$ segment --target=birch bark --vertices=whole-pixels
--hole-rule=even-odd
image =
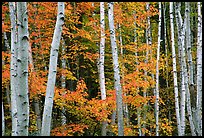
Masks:
[[[186,79],[187,79],[189,83],[187,83],[187,91],[186,96],[187,108],[189,120],[191,131],[192,136],[196,136],[194,123],[192,118],[191,103],[190,97],[189,86],[192,87],[194,87],[193,78],[193,67],[192,63],[191,46],[191,40],[190,36],[191,38],[190,23],[190,6],[188,2],[185,2],[185,8],[186,24],[186,45],[188,61],[188,67],[189,77],[189,81],[187,77]],[[186,74],[187,76],[187,71]],[[193,95],[193,92],[192,93]]]
[[[156,70],[156,99],[155,103],[156,113],[156,136],[159,136],[159,65],[160,49],[160,45],[161,41],[160,36],[161,38],[160,34],[161,36],[161,2],[159,2],[159,19],[158,34],[158,40],[157,55]]]
[[[53,105],[54,91],[56,79],[57,67],[58,52],[61,38],[62,31],[62,27],[64,23],[64,2],[58,2],[58,13],[57,17],[56,26],[54,32],[53,38],[51,46],[51,51],[50,55],[49,68],[48,80],[47,84],[45,101],[43,113],[42,127],[41,134],[43,136],[49,136],[50,134],[51,125],[52,109]]]
[[[5,124],[4,113],[3,100],[2,103],[2,136],[6,135],[5,134]]]
[[[185,45],[184,47],[185,41],[185,37],[186,21],[186,16],[183,22],[181,15],[180,10],[177,10],[178,17],[179,23],[178,21],[178,26],[180,26],[180,28],[177,28],[180,30],[180,34],[178,34],[179,39],[180,41],[180,45],[177,46],[179,46],[181,50],[180,55],[181,53],[181,68],[182,78],[181,83],[182,87],[181,96],[181,134],[182,136],[185,135],[185,117],[186,101],[186,95],[188,87],[187,86],[187,80],[188,82],[187,73],[186,60],[185,49]],[[179,5],[180,7],[180,4]]]
[[[198,9],[198,27],[197,44],[197,99],[196,103],[197,109],[197,116],[198,118],[197,123],[197,127],[198,131],[197,131],[199,136],[202,136],[202,22],[201,7],[201,3],[199,2],[197,3]]]
[[[17,91],[17,87],[15,82],[17,82],[17,49],[18,51],[17,44],[17,37],[16,20],[16,12],[15,2],[9,2],[10,17],[11,23],[11,55],[10,70],[11,80],[10,78],[11,94],[11,112],[12,126],[12,130],[11,135],[13,136],[17,136],[17,105],[16,101]]]
[[[173,66],[173,70],[174,86],[175,101],[175,105],[176,115],[177,123],[178,135],[181,136],[180,115],[179,103],[178,90],[177,76],[176,61],[176,56],[174,37],[174,24],[173,17],[174,19],[173,12],[173,2],[170,2],[170,13],[169,11],[170,15],[170,19],[171,35],[172,51]]]
[[[17,67],[17,85],[18,83],[17,90],[17,104],[19,107],[17,110],[17,130],[18,136],[28,136],[29,118],[29,107],[28,88],[28,55],[29,39],[28,24],[28,20],[27,3],[25,2],[18,2],[17,5],[17,16],[18,36],[18,48]]]
[[[186,25],[186,45],[187,53],[188,61],[188,65],[189,77],[190,87],[194,87],[194,84],[193,79],[194,81],[193,74],[193,68],[192,57],[191,46],[192,48],[191,43],[192,43],[191,40],[191,33],[190,18],[190,3],[186,2],[185,1],[186,13],[186,19],[187,17],[186,22],[187,20]]]
[[[177,30],[178,38],[177,36],[178,50],[178,58],[179,64],[177,65],[181,65],[182,64],[181,61],[182,63],[181,58],[181,45],[180,47],[181,43],[179,37],[181,32],[179,31],[181,31],[180,28],[181,28],[179,23],[178,12],[179,10],[180,12],[180,3],[175,3],[175,16],[176,20]],[[179,79],[182,80],[182,71],[180,66]],[[182,86],[180,82],[178,85],[178,86],[180,93],[182,90]]]
[[[100,46],[99,53],[100,51],[99,56],[99,77],[100,87],[101,95],[101,99],[104,100],[106,99],[106,95],[105,82],[104,65],[105,48],[105,15],[104,6],[104,2],[100,2],[100,19],[101,35]],[[102,136],[106,136],[106,131],[107,121],[103,121],[102,124]]]
[[[120,75],[118,59],[117,47],[115,34],[114,23],[113,5],[114,3],[112,2],[108,2],[108,17],[109,23],[110,35],[112,51],[113,62],[114,78],[114,85],[116,92],[116,106],[117,110],[118,126],[118,136],[122,136],[124,135],[123,124],[123,111],[122,107],[123,103],[122,102],[122,90],[120,82]]]
[[[63,106],[61,114],[62,121],[62,125],[65,125],[66,123],[66,116],[64,114],[66,110],[65,110]],[[66,87],[66,79],[64,74],[62,74],[61,79],[61,86],[64,90]],[[62,39],[62,55],[65,55],[65,42],[63,36]],[[61,61],[62,65],[62,69],[64,69],[65,71],[66,67],[66,62],[65,58],[62,58]],[[64,97],[64,92],[63,95]]]
[[[149,38],[150,24],[150,18],[151,17],[147,16],[147,21],[146,36],[146,44],[149,45]],[[146,108],[142,108],[144,109],[143,113],[143,117],[144,123],[142,124],[142,128],[145,130],[146,128],[146,112],[147,112]],[[148,62],[148,60],[149,50],[146,50],[146,57],[144,62],[145,62],[146,65]],[[144,70],[144,77],[145,75],[144,81],[147,81],[146,76],[147,78],[147,70]],[[143,93],[144,98],[148,97],[147,96],[147,92],[146,94],[147,89],[145,87],[145,91]],[[148,13],[149,7],[149,2],[147,2],[146,5],[146,10]],[[145,132],[144,130],[144,134],[142,131],[143,134],[141,135],[145,136]],[[146,107],[147,106],[145,102],[144,107]]]

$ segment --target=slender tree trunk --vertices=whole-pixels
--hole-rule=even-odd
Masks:
[[[149,40],[150,38],[149,36],[150,32],[149,34],[150,30],[150,18],[151,17],[147,16],[147,21],[146,36],[146,44],[149,45]],[[145,130],[146,128],[146,115],[147,111],[146,108],[142,108],[144,109],[143,113],[143,117],[144,123],[142,124],[142,128]],[[149,63],[148,62],[149,50],[146,50],[146,53],[145,64]],[[147,81],[146,76],[147,78],[147,70],[144,70],[144,77],[145,75],[144,81]],[[145,87],[145,91],[143,93],[144,98],[148,97],[147,96],[147,92],[146,94],[147,89]],[[148,13],[149,10],[149,2],[146,3],[146,9]],[[146,107],[147,106],[145,102],[144,107]],[[145,136],[145,131],[144,132],[142,135]]]
[[[124,71],[125,67],[123,63],[123,58],[124,60],[123,55],[123,43],[122,38],[121,27],[120,23],[118,23],[119,37],[120,51],[121,57],[122,61],[121,59],[122,63],[121,61],[122,66],[121,64],[122,68],[121,66],[122,81],[121,84],[122,86],[125,85],[123,80],[124,78]],[[128,111],[128,107],[127,103],[125,103],[123,104],[124,118],[125,116],[127,126],[129,126],[129,118]],[[124,93],[124,96],[126,96],[126,93]]]
[[[5,134],[5,124],[4,113],[3,100],[2,103],[2,136],[6,135]]]
[[[178,58],[179,64],[177,65],[181,65],[182,64],[181,61],[182,63],[181,58],[181,45],[180,47],[181,43],[179,37],[181,32],[179,31],[181,31],[180,28],[181,28],[179,23],[178,12],[180,9],[180,3],[175,3],[175,16],[176,20],[177,30],[178,38],[177,36],[178,42],[177,40],[178,44]],[[180,80],[182,80],[182,71],[180,66],[179,79]],[[182,87],[181,83],[178,83],[178,87],[180,92],[182,91]]]
[[[41,115],[40,108],[39,99],[36,97],[33,98],[34,108],[35,113],[37,116],[36,120],[37,126],[37,134],[35,135],[39,136],[41,131],[41,121],[42,123],[41,119]],[[31,46],[30,44],[28,49],[29,53],[28,56],[28,60],[30,67],[31,73],[36,71],[35,70],[35,69],[33,61],[32,52]]]
[[[37,116],[36,122],[37,120],[36,124],[37,122],[37,136],[39,136],[41,132],[41,121],[42,123],[41,116],[40,107],[39,100],[36,98],[33,99],[34,105],[34,110]]]
[[[169,81],[168,83],[169,79],[169,75],[168,68],[169,68],[168,63],[168,53],[167,38],[167,32],[166,17],[166,4],[164,1],[163,10],[164,15],[163,13],[164,17],[164,38],[165,52],[166,62],[165,60],[166,70],[167,70],[166,73],[166,80],[167,94],[170,95],[169,88]],[[171,121],[171,113],[170,106],[169,104],[171,103],[170,99],[167,99],[168,113],[168,120]]]
[[[175,103],[176,117],[177,121],[178,135],[181,136],[181,131],[180,116],[179,102],[178,91],[177,75],[176,62],[176,55],[174,41],[174,24],[173,17],[174,19],[173,14],[173,2],[170,2],[170,19],[171,35],[172,50],[173,66],[173,70],[174,86],[175,99]]]
[[[141,109],[139,106],[137,109],[137,122],[139,134],[139,136],[142,136],[141,125],[141,121],[140,123],[141,117]],[[134,34],[134,42],[136,46],[136,49],[137,49],[137,36],[136,27],[136,23],[134,20],[134,27],[135,25]],[[137,51],[135,53],[135,60],[136,66],[138,63],[138,57],[137,59],[138,54]],[[133,15],[134,13],[134,18],[136,21],[136,12],[134,11]],[[136,68],[136,71],[138,71],[138,68]],[[138,87],[137,90],[139,90]]]
[[[159,136],[159,65],[160,49],[160,45],[161,41],[160,36],[161,38],[160,34],[161,36],[161,2],[159,2],[159,19],[158,34],[158,43],[157,52],[157,56],[156,71],[156,100],[155,104],[156,112],[156,136]]]
[[[190,45],[187,45],[188,55],[188,67],[190,68],[188,68],[190,72],[189,77],[190,75],[189,79],[190,91],[190,101],[192,109],[192,116],[191,114],[193,121],[194,126],[196,129],[196,117],[195,113],[196,109],[196,95],[195,97],[196,93],[197,93],[195,87],[196,89],[196,76],[195,63],[193,63],[192,55],[191,51],[194,46],[195,42],[194,42],[196,37],[194,35],[193,31],[196,27],[193,26],[194,22],[193,20],[193,16],[190,16],[191,11],[193,14],[194,10],[194,6],[193,8],[194,3],[190,3],[188,8],[189,8],[188,14],[187,25],[188,26],[186,32],[186,36],[187,34],[186,38],[189,34],[190,39],[189,42]],[[195,132],[196,134],[196,130],[194,130]],[[190,30],[190,31],[188,30],[189,28]],[[188,40],[187,38],[185,39]]]
[[[182,136],[185,135],[185,111],[186,105],[185,107],[186,102],[186,98],[187,84],[186,82],[188,78],[187,78],[186,74],[187,70],[185,56],[186,58],[185,53],[185,46],[184,48],[185,40],[185,36],[186,20],[186,16],[183,22],[182,19],[181,15],[180,10],[177,11],[179,22],[178,26],[180,26],[180,28],[178,28],[180,31],[180,36],[178,33],[178,35],[180,42],[180,46],[179,44],[181,51],[181,66],[182,78],[181,83],[182,87],[181,98],[181,134]]]
[[[187,51],[188,63],[189,77],[189,81],[190,87],[194,87],[194,83],[193,79],[194,81],[193,74],[193,68],[192,57],[191,46],[192,48],[191,43],[192,43],[191,40],[191,33],[190,18],[190,3],[186,2],[185,1],[186,12],[187,16],[186,14],[187,18],[186,16],[187,20],[186,25],[186,47]]]
[[[17,95],[17,105],[21,107],[22,108],[18,108],[17,117],[18,117],[17,122],[17,127],[18,135],[21,136],[28,136],[29,118],[29,107],[28,88],[28,51],[29,43],[28,20],[27,3],[25,2],[18,2],[17,5],[17,15],[18,35],[18,45],[19,51],[18,49],[17,68],[17,80],[18,84]]]
[[[49,69],[48,80],[47,84],[45,101],[43,115],[42,126],[41,135],[44,136],[49,136],[50,134],[51,125],[52,109],[53,105],[54,91],[56,79],[57,67],[58,51],[60,43],[62,31],[62,27],[64,23],[64,2],[58,2],[58,13],[57,17],[56,26],[54,32],[53,41],[52,39],[50,58]]]
[[[201,7],[201,3],[199,2],[197,3],[198,7],[198,27],[197,44],[197,99],[196,103],[197,111],[197,119],[198,117],[197,124],[197,128],[198,132],[197,130],[199,136],[202,136],[202,22]]]
[[[8,83],[6,86],[6,96],[8,104],[11,105],[10,94],[10,86]],[[7,37],[6,32],[3,32],[5,46],[8,51],[10,48]],[[11,106],[9,106],[9,111],[12,117],[11,109]],[[6,61],[2,60],[2,66],[4,66],[5,62]]]
[[[113,6],[114,3],[112,2],[108,2],[108,17],[109,23],[110,35],[112,51],[113,62],[114,78],[115,84],[114,84],[116,91],[116,102],[117,110],[118,126],[118,136],[122,136],[124,135],[123,124],[123,113],[122,104],[123,106],[122,97],[122,90],[120,82],[120,75],[118,59],[117,47],[115,34],[114,23]]]
[[[65,107],[62,107],[61,117],[62,119],[62,125],[65,125],[66,123],[66,116],[63,114],[67,111],[63,108]],[[61,87],[64,89],[66,89],[66,79],[64,74],[62,74],[61,79]],[[66,54],[65,51],[65,42],[63,36],[62,38],[62,56]],[[62,65],[62,69],[66,70],[66,61],[64,57],[61,61]],[[64,96],[64,93],[61,95]]]
[[[186,78],[188,81],[189,83],[186,84],[189,86],[190,84],[190,87],[194,87],[193,78],[193,67],[192,63],[191,46],[191,40],[190,35],[191,37],[190,24],[190,6],[188,2],[185,2],[185,15],[187,20],[186,25],[186,45],[188,57],[188,67],[189,77],[189,81],[187,76],[187,78]],[[191,107],[191,103],[190,96],[189,88],[188,86],[187,89],[186,98],[188,115],[190,124],[191,132],[192,136],[196,136],[194,123],[193,123]],[[187,75],[187,71],[186,74]]]
[[[147,21],[146,36],[146,43],[150,48],[152,45],[152,41],[151,32],[151,28],[150,15],[147,16]],[[152,50],[150,49],[151,50],[147,50],[146,53],[146,63],[149,62],[153,61],[152,60]],[[146,11],[149,15],[150,11],[150,5],[148,1],[146,4]],[[151,73],[151,76],[154,81],[154,75],[155,74]],[[155,94],[155,88],[152,89],[154,94]],[[147,71],[145,71],[146,76],[147,75]],[[150,103],[148,100],[148,107]],[[149,112],[149,109],[147,109],[147,112]],[[151,127],[150,127],[150,131],[152,131]],[[150,125],[151,125],[151,119],[150,121]],[[150,56],[150,59],[147,58]],[[147,95],[148,97],[148,92]],[[151,133],[150,134],[151,136]]]
[[[193,121],[191,108],[190,95],[189,89],[187,87],[186,100],[187,104],[187,108],[189,120],[191,130],[191,134],[192,136],[196,136],[194,122]]]
[[[13,136],[17,136],[17,105],[16,98],[17,88],[16,84],[17,80],[17,49],[18,51],[17,44],[17,39],[16,18],[16,13],[15,2],[9,2],[10,17],[11,23],[11,55],[10,70],[11,80],[10,78],[11,94],[11,108],[12,130],[11,135]]]
[[[139,106],[137,109],[137,122],[139,134],[139,136],[142,136],[143,135],[141,129],[141,108]]]
[[[100,87],[101,95],[101,99],[104,100],[106,99],[106,95],[105,82],[104,65],[105,48],[105,15],[104,6],[104,2],[100,2],[100,18],[101,34],[100,47],[99,52],[100,50],[99,57],[99,77]],[[106,132],[107,132],[106,128],[107,124],[107,121],[103,121],[102,124],[102,136],[106,136]]]

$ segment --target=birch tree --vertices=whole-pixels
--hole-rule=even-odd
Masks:
[[[192,44],[191,39],[191,33],[190,18],[190,4],[189,2],[185,2],[185,6],[186,18],[186,47],[187,51],[188,65],[189,77],[189,81],[190,87],[194,87],[194,83],[193,79],[194,81],[193,74],[193,66],[192,57],[192,53],[191,48],[192,50],[191,42]]]
[[[17,110],[17,130],[18,136],[28,136],[29,118],[29,107],[28,88],[28,51],[29,43],[28,20],[27,3],[25,2],[18,2],[17,5],[17,16],[18,36],[18,47],[17,66],[17,85],[18,83],[17,90],[17,104],[19,107]]]
[[[160,45],[161,41],[160,37],[161,33],[161,2],[159,2],[159,18],[158,33],[158,41],[157,54],[156,69],[156,99],[155,103],[156,113],[156,136],[159,136],[159,65],[160,49]]]
[[[64,90],[66,87],[66,79],[64,74],[62,74],[61,79],[61,86]],[[61,114],[62,120],[62,125],[65,125],[66,123],[66,116],[64,115],[65,111],[65,110],[63,107],[62,110]],[[62,55],[65,55],[65,42],[63,36],[62,39]],[[61,60],[62,65],[62,69],[64,69],[65,71],[66,67],[66,60],[67,59],[63,58]],[[63,95],[64,97],[64,92]]]
[[[124,135],[123,124],[123,113],[122,104],[123,106],[122,97],[122,90],[120,82],[120,75],[118,59],[117,47],[115,34],[114,23],[114,18],[113,9],[114,3],[112,2],[108,2],[108,17],[109,23],[110,35],[111,43],[112,53],[113,61],[114,79],[114,85],[116,92],[116,106],[117,110],[118,128],[118,134],[119,136],[123,136]]]
[[[191,37],[190,24],[190,6],[188,2],[185,2],[185,9],[186,25],[186,45],[188,61],[188,67],[189,77],[189,81],[188,78],[186,78],[188,81],[186,89],[187,90],[186,97],[187,108],[189,120],[191,131],[192,136],[196,136],[194,123],[193,121],[191,107],[191,102],[190,97],[189,86],[192,87],[194,87],[193,76],[193,67],[192,63],[191,46],[191,40],[190,35]],[[185,72],[186,74],[187,76],[187,72]],[[192,93],[193,95],[193,92]]]
[[[181,53],[180,51],[181,57],[181,77],[182,75],[181,80],[181,104],[180,102],[181,106],[181,135],[183,136],[185,133],[185,117],[186,101],[186,95],[188,87],[187,80],[188,82],[187,74],[186,59],[185,48],[184,43],[185,45],[185,37],[186,21],[186,16],[183,21],[181,16],[180,9],[179,7],[177,11],[178,17],[178,29],[180,30],[180,34],[178,34],[179,39],[180,43],[180,45],[177,45],[180,47]],[[180,2],[179,5],[177,6],[180,6]]]
[[[170,21],[171,35],[172,51],[173,66],[173,70],[174,86],[175,102],[176,117],[177,121],[178,135],[181,136],[181,132],[180,119],[180,114],[179,103],[178,90],[177,75],[176,59],[176,55],[174,38],[174,23],[173,18],[174,20],[173,11],[173,2],[170,2],[170,13],[169,11],[170,15]]]
[[[181,30],[180,29],[181,27],[180,26],[178,14],[178,11],[180,11],[180,3],[175,3],[175,14],[176,22],[177,30],[178,38],[177,36],[178,48],[178,57],[179,65],[183,64],[180,62],[182,62],[181,59],[181,45],[180,47],[181,43],[179,38],[181,31],[180,33]],[[179,79],[182,80],[182,70],[180,66],[180,68]],[[179,91],[182,91],[182,86],[180,82],[178,85]]]
[[[62,27],[64,23],[64,2],[58,2],[58,13],[57,17],[56,26],[54,31],[53,40],[52,40],[50,56],[49,67],[48,81],[47,84],[45,101],[43,113],[42,126],[41,136],[48,136],[50,135],[51,123],[52,109],[53,105],[54,91],[56,79],[57,67],[58,52],[61,38],[62,31]]]
[[[2,136],[6,135],[5,134],[5,125],[4,112],[3,101],[2,104]]]
[[[197,130],[199,136],[202,136],[202,22],[201,7],[201,3],[199,2],[197,3],[198,9],[198,27],[197,44],[197,99],[196,103],[197,111],[197,128],[198,132]]]
[[[149,34],[150,28],[150,18],[151,17],[147,16],[147,21],[146,36],[146,44],[149,45],[149,36],[150,32]],[[147,65],[148,61],[149,50],[146,50],[146,57],[144,62],[145,62]],[[146,111],[147,113],[146,108],[144,108],[143,115],[143,120],[146,121]],[[147,78],[147,72],[148,71],[144,70],[144,77],[145,75],[144,81],[147,81],[146,76]],[[148,13],[149,9],[149,2],[147,2],[146,5],[146,10]],[[147,89],[145,89],[145,91],[143,93],[144,98],[146,98],[147,94]],[[143,129],[145,130],[146,128],[146,122],[144,122],[142,126]],[[146,107],[147,106],[145,102],[144,107]],[[144,134],[141,135],[145,136],[145,133],[144,131]]]
[[[105,47],[105,17],[104,6],[104,2],[100,2],[100,23],[101,31],[100,46],[99,53],[100,51],[99,56],[99,77],[100,87],[101,95],[101,99],[104,100],[106,99],[106,95],[105,82],[104,65],[104,61]],[[102,124],[102,136],[106,136],[106,129],[107,121],[103,121]]]
[[[18,135],[17,134],[17,105],[16,100],[17,87],[15,82],[17,82],[17,50],[17,38],[16,33],[17,35],[16,22],[16,11],[15,2],[9,2],[10,17],[11,25],[11,55],[10,70],[11,80],[10,78],[11,94],[11,111],[12,127],[12,131],[11,135],[14,136]]]

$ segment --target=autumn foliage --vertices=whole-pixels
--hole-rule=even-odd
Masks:
[[[108,121],[108,132],[112,135],[117,135],[117,118],[115,124],[111,124],[111,115],[116,109],[116,96],[114,86],[111,50],[107,17],[105,17],[106,29],[105,65],[106,88],[107,93],[106,100],[101,100],[101,96],[99,86],[98,71],[97,64],[99,55],[100,31],[100,22],[99,24],[100,13],[99,2],[94,2],[94,6],[89,2],[65,2],[65,22],[62,35],[65,43],[61,43],[58,62],[54,101],[52,126],[51,135],[56,136],[91,136],[89,135],[99,136],[101,132],[102,121]],[[119,55],[119,59],[121,74],[121,80],[123,95],[123,104],[127,104],[129,110],[130,126],[124,125],[124,135],[129,136],[134,135],[138,136],[138,109],[140,109],[141,119],[141,125],[146,123],[146,128],[141,131],[149,136],[155,135],[155,127],[154,109],[155,97],[153,91],[155,87],[155,79],[151,76],[156,74],[156,46],[157,30],[158,4],[155,2],[150,2],[150,11],[146,11],[145,6],[147,2],[115,2],[114,10],[116,33]],[[57,2],[27,2],[28,8],[29,41],[32,51],[33,64],[34,70],[29,67],[29,94],[31,110],[30,125],[29,132],[34,133],[37,129],[36,114],[32,103],[36,98],[40,103],[40,110],[42,114],[46,89],[50,54],[51,44],[55,26],[57,9]],[[161,81],[161,91],[160,100],[161,110],[160,131],[161,135],[171,135],[175,130],[175,124],[174,102],[174,96],[172,91],[173,85],[173,81],[172,76],[168,76],[170,87],[166,89],[166,84]],[[9,87],[10,75],[10,57],[11,53],[9,49],[5,47],[5,40],[2,40],[2,94],[5,104],[10,105],[6,98],[6,88]],[[8,39],[10,43],[10,28],[9,9],[8,2],[3,2],[2,7],[2,33],[6,32]],[[146,17],[150,15],[152,22],[152,45],[147,45],[145,41],[145,30],[147,27]],[[165,65],[166,59],[170,65],[172,61],[163,55],[160,59],[160,66],[161,78],[165,80],[166,72],[172,72],[172,66],[166,67]],[[123,43],[122,48],[119,42],[119,34],[118,24],[120,24],[122,33]],[[67,121],[65,125],[61,125],[61,112],[65,115]],[[66,88],[61,88],[61,76],[65,76]],[[66,65],[66,69],[62,69],[62,59],[65,59]],[[8,113],[7,114],[6,123],[12,123]],[[133,31],[136,28],[137,36],[137,41],[134,42],[135,35]],[[65,49],[64,55],[62,52],[62,44]],[[105,3],[105,12],[107,16],[107,6]],[[143,92],[147,92],[147,97],[143,96]],[[151,51],[146,58],[146,51]],[[145,120],[141,117],[145,114],[146,116]],[[123,48],[123,55],[119,52]],[[171,110],[171,117],[167,116]],[[12,128],[7,126],[9,131]],[[7,131],[9,136],[11,132]],[[148,62],[144,61],[148,58]],[[143,74],[146,70],[147,74]],[[165,97],[168,93],[169,97]],[[9,112],[8,107],[6,113]]]

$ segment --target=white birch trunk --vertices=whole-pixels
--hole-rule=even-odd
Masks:
[[[187,83],[187,91],[186,96],[187,108],[189,120],[191,131],[192,136],[196,136],[194,123],[192,117],[191,104],[189,88],[188,86],[193,87],[194,87],[193,78],[193,67],[192,63],[191,46],[191,40],[190,36],[191,38],[190,22],[190,6],[188,2],[185,2],[185,8],[186,24],[186,45],[188,57],[188,67],[189,77],[189,81],[187,77],[186,79],[187,79],[189,83]],[[187,76],[187,71],[186,74]]]
[[[51,46],[51,51],[50,55],[49,68],[48,80],[47,84],[45,101],[43,113],[42,127],[41,134],[43,136],[49,136],[50,134],[51,125],[52,109],[53,105],[54,91],[56,79],[57,67],[58,52],[61,38],[62,31],[62,27],[64,23],[64,2],[58,2],[58,13],[57,17],[56,26],[54,32],[53,38]]]
[[[100,16],[101,32],[101,37],[100,48],[99,69],[99,75],[100,83],[101,95],[101,99],[104,100],[106,99],[105,81],[104,68],[104,64],[105,48],[105,18],[104,13],[105,15],[104,8],[104,2],[100,2]]]
[[[103,100],[107,99],[106,98],[105,82],[104,65],[105,48],[105,15],[104,6],[104,2],[100,2],[100,19],[101,35],[100,46],[99,53],[100,51],[99,56],[99,80],[100,84],[101,98]],[[103,121],[102,124],[102,136],[106,136],[106,131],[107,121]]]
[[[161,2],[159,2],[159,18],[158,33],[158,40],[157,55],[156,70],[156,99],[155,103],[156,113],[156,136],[159,136],[159,62],[160,52],[160,48],[161,38],[160,40],[161,32]]]
[[[122,90],[120,82],[120,75],[118,59],[117,47],[115,34],[114,23],[113,6],[114,3],[112,2],[108,2],[108,17],[109,23],[110,35],[112,51],[113,62],[114,78],[114,84],[116,91],[116,103],[117,109],[118,127],[118,136],[123,136],[124,134],[123,125],[123,113],[122,104],[123,106],[122,97]]]
[[[29,106],[28,87],[28,53],[29,41],[28,22],[28,17],[27,6],[26,2],[18,2],[17,5],[17,15],[18,35],[18,48],[17,67],[17,78],[18,85],[17,96],[17,106],[19,106],[17,114],[18,119],[17,120],[17,130],[18,136],[28,136],[29,118]]]
[[[189,78],[190,83],[189,83],[192,88],[194,86],[193,77],[193,68],[192,57],[191,46],[192,48],[191,43],[191,34],[190,19],[190,3],[186,2],[185,3],[186,11],[187,13],[186,14],[187,18],[186,27],[187,25],[186,30],[186,43],[188,62]]]
[[[5,134],[5,124],[4,113],[3,100],[2,103],[2,136],[6,135]]]
[[[180,47],[181,43],[179,37],[181,32],[179,31],[181,31],[180,28],[181,28],[179,22],[178,16],[178,12],[180,9],[180,3],[175,3],[175,11],[176,15],[175,13],[176,21],[177,28],[178,38],[177,36],[178,42],[177,40],[178,44],[178,58],[179,64],[177,65],[181,65],[182,64],[181,61],[182,63],[181,58],[181,45]],[[180,66],[180,68],[179,79],[182,80],[182,71]],[[182,90],[182,86],[180,82],[178,85],[178,86],[180,93]]]
[[[199,136],[202,136],[202,22],[201,7],[201,3],[199,2],[197,3],[198,9],[198,27],[197,44],[197,99],[196,103],[197,109],[197,119],[198,117],[197,123],[197,127],[198,131],[197,131]]]
[[[138,130],[139,136],[140,136],[144,135],[142,134],[141,125],[141,108],[139,106],[137,109],[137,120]]]
[[[170,2],[170,19],[171,35],[172,50],[173,66],[173,70],[174,86],[175,102],[176,117],[177,121],[178,135],[181,136],[181,131],[180,116],[179,102],[178,91],[177,75],[176,62],[176,54],[174,42],[174,24],[173,17],[174,19],[173,14],[173,2]]]
[[[185,36],[186,20],[186,16],[183,22],[181,15],[180,10],[177,11],[179,22],[179,24],[177,24],[181,27],[177,29],[181,30],[180,31],[180,37],[178,33],[178,35],[180,42],[180,46],[179,44],[181,51],[181,66],[182,78],[181,83],[182,87],[181,98],[181,134],[182,136],[185,135],[185,111],[186,105],[185,107],[186,101],[187,85],[187,78],[188,80],[186,73],[187,73],[186,60],[185,52],[185,48],[184,43],[185,45]]]
[[[149,34],[150,28],[150,18],[148,15],[147,19],[147,23],[146,34],[146,44],[149,45],[149,36],[150,32]],[[143,114],[143,120],[145,121],[142,125],[142,128],[145,130],[146,129],[146,111],[147,113],[146,109],[147,108],[142,108],[144,109]],[[146,58],[144,62],[145,62],[147,65],[148,61],[149,50],[146,50]],[[147,75],[147,71],[145,69],[144,72],[144,77],[145,75],[144,81],[148,81],[146,79]],[[148,12],[149,8],[149,2],[147,2],[146,5],[146,9]],[[145,91],[143,93],[144,98],[146,98],[147,94],[146,92],[147,90],[146,88]],[[144,134],[141,135],[145,136],[145,133],[144,131]],[[144,107],[147,105],[145,104],[144,104]]]
[[[16,84],[17,80],[17,49],[18,51],[17,44],[17,37],[16,20],[16,13],[15,2],[9,2],[10,17],[11,23],[11,55],[10,70],[11,80],[10,78],[11,94],[11,112],[12,126],[12,130],[11,135],[13,136],[17,136],[17,105],[16,98],[17,88]]]
[[[61,122],[62,120],[62,125],[65,125],[66,123],[66,116],[63,114],[67,111],[63,108],[65,107],[62,107],[61,118],[62,118]],[[61,79],[61,86],[64,90],[66,87],[66,79],[64,74],[62,74]],[[65,52],[65,42],[63,36],[62,39],[62,55],[63,55],[67,54]],[[65,71],[66,67],[66,61],[63,57],[62,61],[61,59],[62,67]],[[61,96],[64,96],[64,92],[63,95]]]
[[[189,89],[187,89],[186,98],[187,106],[186,104],[187,108],[187,109],[189,120],[190,125],[191,133],[192,136],[196,136],[194,122],[193,121],[191,107],[190,94]]]

